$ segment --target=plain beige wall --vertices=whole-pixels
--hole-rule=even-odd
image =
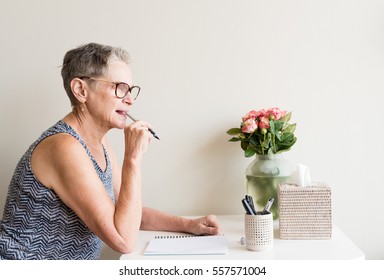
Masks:
[[[333,189],[333,220],[365,253],[368,259],[384,259],[383,183],[381,179],[384,135],[382,124],[384,57],[384,2],[379,0],[268,1],[254,0],[181,0],[143,1],[115,0],[19,1],[2,1],[0,13],[0,82],[0,125],[2,133],[0,149],[0,214],[2,214],[7,188],[17,161],[31,143],[47,128],[61,118],[71,109],[62,86],[59,67],[65,52],[69,49],[90,41],[120,46],[129,50],[133,58],[132,67],[135,82],[142,87],[142,93],[132,110],[135,115],[152,123],[162,141],[154,141],[145,157],[143,189],[144,204],[179,215],[228,214],[243,213],[240,201],[245,192],[244,171],[251,159],[244,158],[238,145],[227,142],[226,130],[239,125],[241,116],[250,110],[273,106],[293,111],[293,121],[297,123],[297,144],[285,156],[294,163],[300,162],[309,166],[313,180],[327,182]],[[120,160],[123,150],[121,131],[112,131],[110,136]],[[102,258],[118,258],[117,254],[105,248]]]

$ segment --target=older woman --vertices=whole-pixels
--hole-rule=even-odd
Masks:
[[[197,219],[190,219],[166,214],[156,210],[142,206],[141,171],[143,156],[154,136],[148,131],[151,127],[148,122],[138,121],[126,126],[126,115],[140,91],[139,87],[133,84],[126,51],[119,48],[90,43],[68,51],[64,58],[62,69],[62,75],[64,86],[73,108],[71,112],[42,134],[30,147],[18,163],[10,184],[2,221],[0,225],[0,259],[99,259],[103,242],[118,252],[127,253],[133,250],[139,229],[189,232],[197,235],[206,234],[217,234],[219,230],[215,216],[211,215]],[[106,137],[107,132],[113,128],[124,129],[125,147],[123,164],[120,168],[115,155]]]

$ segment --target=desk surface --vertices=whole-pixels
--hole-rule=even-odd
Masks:
[[[224,255],[199,255],[145,256],[143,253],[149,241],[157,235],[177,235],[181,233],[154,231],[140,231],[138,237],[137,243],[135,251],[129,254],[124,254],[119,258],[122,260],[143,260],[162,259],[166,260],[173,259],[183,260],[184,259],[212,259],[216,260],[225,259],[232,259],[289,260],[336,260],[359,259],[365,259],[365,255],[337,226],[333,225],[333,229],[332,238],[328,240],[283,240],[279,238],[278,224],[275,224],[274,237],[274,244],[272,250],[261,252],[248,251],[240,242],[241,237],[244,236],[244,215],[227,215],[217,217],[221,226],[221,233],[226,236],[228,247],[228,254]]]

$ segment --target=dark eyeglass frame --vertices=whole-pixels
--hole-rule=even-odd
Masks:
[[[114,84],[115,86],[115,96],[120,99],[122,99],[126,97],[129,93],[133,100],[136,100],[140,93],[141,89],[139,86],[131,86],[128,84],[124,82],[115,82],[104,80],[86,76],[81,76],[83,77],[79,77],[79,79],[87,79],[91,80],[104,82]],[[120,96],[118,93],[118,88],[120,84],[125,85],[128,89],[124,94],[124,96]],[[137,89],[137,91],[136,96],[132,96],[132,91],[133,89]]]

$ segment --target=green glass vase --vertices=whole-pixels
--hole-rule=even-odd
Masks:
[[[280,154],[273,154],[271,155],[256,155],[256,158],[250,163],[246,169],[246,191],[248,195],[252,196],[257,211],[262,211],[264,208],[269,198],[274,197],[274,202],[271,208],[274,220],[277,220],[279,217],[277,192],[279,183],[289,183],[291,176],[295,169],[293,165]]]

